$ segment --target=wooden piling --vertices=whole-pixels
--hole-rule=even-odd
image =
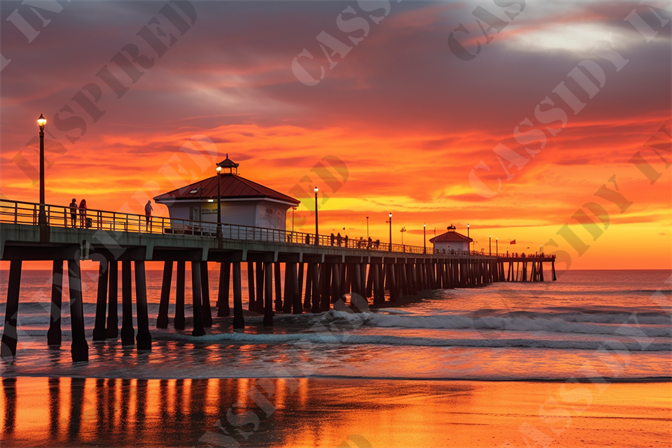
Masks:
[[[116,339],[119,333],[118,328],[118,261],[114,260],[109,262],[108,295],[108,313],[106,329],[106,337]]]
[[[233,262],[233,285],[234,307],[233,329],[244,329],[244,323],[242,299],[242,288],[241,269],[240,262]]]
[[[135,339],[132,315],[132,287],[131,260],[124,260],[122,263],[122,320],[121,337],[122,345],[135,345]]]
[[[320,296],[320,278],[319,267],[318,263],[312,263],[311,275],[312,279],[312,302],[311,313],[318,313],[321,311]]]
[[[313,273],[313,266],[312,268],[313,263],[308,263],[306,267],[305,279],[306,285],[303,307],[304,309],[309,310],[311,307],[312,285]]]
[[[273,281],[272,262],[265,262],[263,270],[265,275],[265,292],[264,296],[265,300],[263,324],[265,326],[273,326]]]
[[[69,285],[70,295],[70,303],[71,325],[72,342],[71,351],[73,362],[88,361],[88,344],[86,340],[84,320],[80,265],[79,260],[68,260]]]
[[[169,306],[172,277],[173,261],[165,261],[164,264],[161,292],[160,301],[156,324],[157,328],[161,328],[164,329],[168,327],[168,310]]]
[[[554,263],[554,259],[551,263],[552,273],[552,280],[555,281],[557,280],[556,275],[555,267]]]
[[[108,285],[108,261],[105,259],[101,259],[99,263],[97,298],[95,316],[95,320],[93,334],[93,341],[105,340],[106,336],[105,326]]]
[[[292,285],[291,292],[292,314],[302,314],[303,310],[302,311],[301,290],[299,285],[298,268],[297,263],[291,263],[291,277]]]
[[[176,301],[174,323],[174,329],[181,330],[185,329],[185,261],[177,261],[177,268],[176,291]]]
[[[280,262],[274,262],[274,276],[275,298],[275,311],[279,313],[283,311],[282,296],[281,271]]]
[[[284,298],[282,310],[284,314],[292,314],[292,289],[293,283],[291,279],[291,263],[287,262],[285,265],[284,291]]]
[[[7,293],[7,300],[2,340],[0,351],[1,357],[11,363],[16,355],[16,349],[18,338],[17,325],[18,309],[20,292],[20,288],[22,265],[22,260],[11,260],[10,265],[10,269]]]
[[[137,335],[137,350],[151,350],[152,346],[152,340],[149,328],[149,321],[147,301],[146,282],[145,262],[141,260],[136,260],[135,265],[136,304],[138,332]]]
[[[192,299],[193,321],[193,325],[192,336],[202,336],[206,334],[204,329],[202,299],[201,268],[201,261],[191,261],[192,281]]]
[[[230,280],[231,262],[220,262],[220,271],[218,295],[218,299],[217,306],[218,310],[217,317],[228,317],[230,314],[230,301],[229,297],[230,293]]]
[[[321,289],[321,311],[329,311],[330,309],[331,280],[332,269],[329,263],[322,263],[322,271],[320,275]]]
[[[248,311],[256,311],[255,287],[254,268],[254,262],[248,260],[247,265],[247,269],[248,291]]]
[[[61,318],[62,296],[63,274],[63,260],[53,260],[52,275],[51,306],[50,309],[50,326],[47,334],[48,346],[61,346]]]
[[[201,261],[200,272],[201,270],[201,275],[200,279],[201,281],[202,299],[202,303],[203,323],[204,327],[208,328],[212,327],[212,312],[210,304],[210,298],[208,265],[207,261]]]
[[[264,314],[264,302],[263,298],[264,294],[264,281],[263,262],[256,262],[256,298],[254,307],[254,311],[260,314]]]

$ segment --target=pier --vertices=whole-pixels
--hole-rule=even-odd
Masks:
[[[167,329],[172,276],[176,275],[174,328],[185,329],[185,284],[186,264],[190,263],[192,284],[193,336],[202,336],[211,325],[215,307],[218,318],[233,315],[233,329],[244,329],[241,271],[246,268],[249,294],[248,310],[262,314],[264,326],[272,326],[275,313],[317,313],[329,311],[338,300],[348,296],[355,307],[360,299],[377,306],[418,295],[421,291],[477,287],[503,281],[544,281],[544,263],[549,263],[555,280],[554,256],[513,257],[484,254],[472,251],[435,251],[416,246],[382,243],[372,245],[362,239],[336,243],[332,236],[202,221],[154,217],[147,223],[145,216],[87,209],[84,227],[72,227],[71,212],[67,207],[34,203],[0,200],[0,259],[10,261],[7,300],[1,351],[2,357],[11,361],[15,357],[18,337],[17,321],[23,261],[52,261],[51,319],[46,342],[53,346],[61,345],[61,316],[63,276],[68,276],[72,332],[72,361],[88,361],[88,346],[84,324],[80,260],[93,260],[99,263],[98,283],[93,341],[121,338],[122,345],[136,345],[138,350],[151,350],[152,342],[147,304],[145,265],[147,261],[163,261],[163,280],[156,326]],[[219,288],[212,297],[208,286],[208,262],[220,263]],[[137,329],[133,327],[132,274],[135,278],[135,294]],[[117,313],[119,270],[121,274],[121,329]],[[281,281],[284,266],[284,289]],[[229,297],[232,282],[233,297]]]

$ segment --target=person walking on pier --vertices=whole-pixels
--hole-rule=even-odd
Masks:
[[[349,236],[345,235],[344,240],[344,245],[346,249],[348,246],[348,237]]]
[[[151,200],[148,200],[148,201],[145,207],[146,221],[146,231],[148,231],[151,221],[151,217],[153,209],[152,205],[151,204]]]
[[[337,243],[338,247],[341,247],[342,241],[342,237],[340,233],[341,232],[338,232],[337,237]]]
[[[86,228],[86,216],[87,204],[85,199],[81,199],[79,206],[80,222],[80,227],[82,228]]]
[[[335,237],[333,233],[331,233],[330,238],[331,246],[334,246]]]
[[[69,206],[70,210],[71,218],[71,226],[76,229],[77,214],[78,206],[76,200],[76,198],[73,198],[72,201]]]
[[[306,234],[305,240],[305,244],[310,245],[310,234]]]

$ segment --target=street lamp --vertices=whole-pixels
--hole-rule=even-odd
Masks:
[[[491,257],[491,234],[489,234],[489,254]]]
[[[318,218],[318,187],[316,186],[314,187],[315,199],[315,245],[317,246],[319,245]]]
[[[392,251],[392,213],[390,212],[388,216],[389,216],[389,251]]]
[[[40,151],[39,155],[40,159],[40,195],[39,202],[40,202],[38,218],[38,223],[41,225],[47,225],[44,206],[45,202],[45,184],[44,161],[44,129],[46,125],[47,120],[43,116],[43,114],[36,120],[39,127]]]
[[[367,241],[369,237],[369,218],[368,216],[366,217],[367,223]]]
[[[423,237],[424,241],[423,246],[423,254],[426,254],[426,224],[423,224]]]
[[[540,254],[543,254],[543,250],[542,245],[538,246],[540,247]]]
[[[218,240],[222,238],[221,225],[221,175],[222,167],[218,164],[216,168],[217,176],[217,236]]]

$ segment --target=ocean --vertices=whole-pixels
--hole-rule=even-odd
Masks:
[[[155,329],[161,285],[161,271],[148,271],[148,297],[153,350],[149,353],[121,346],[120,341],[91,342],[95,313],[96,271],[83,271],[85,319],[91,359],[87,364],[72,364],[70,357],[70,319],[65,292],[62,316],[63,344],[60,349],[49,349],[45,342],[49,319],[50,271],[24,271],[18,319],[19,341],[16,364],[4,367],[3,376],[62,376],[104,378],[256,378],[285,376],[394,379],[559,380],[575,377],[598,376],[615,380],[638,380],[671,378],[672,330],[669,271],[572,271],[562,274],[558,282],[534,283],[497,283],[481,288],[432,291],[416,302],[355,313],[333,310],[325,314],[276,315],[274,328],[262,327],[262,317],[246,312],[246,331],[232,331],[232,318],[216,318],[206,337],[191,337],[190,281],[187,274],[187,327],[183,332],[172,329],[173,303],[168,311],[172,321],[167,330]],[[210,270],[211,302],[215,303],[219,272]],[[7,272],[3,272],[0,293],[5,297]],[[243,285],[243,307],[247,310],[247,291]],[[591,364],[591,371],[581,370],[586,361]],[[4,314],[4,303],[0,304],[0,313]]]
[[[632,446],[620,432],[632,424],[647,434],[647,445],[669,447],[672,363],[672,289],[669,271],[572,271],[560,273],[557,283],[496,283],[481,288],[432,291],[407,303],[355,312],[346,307],[321,314],[276,315],[273,328],[263,327],[262,317],[245,311],[246,330],[233,331],[231,318],[216,318],[204,337],[191,337],[190,274],[187,278],[186,331],[172,329],[173,303],[169,309],[170,329],[155,329],[162,272],[147,272],[152,352],[140,352],[117,341],[92,342],[96,288],[95,271],[83,271],[84,309],[90,356],[89,363],[72,363],[70,356],[70,321],[65,288],[62,325],[63,346],[49,349],[45,343],[49,319],[50,271],[23,271],[18,323],[19,339],[15,364],[2,363],[2,442],[7,446],[74,446],[84,444],[111,446],[325,446],[353,447],[376,446],[502,446],[525,446],[525,440],[547,441],[540,434],[570,446],[591,446],[585,443],[597,429],[579,417],[578,409],[602,410],[604,416],[615,416],[609,446]],[[539,415],[551,396],[555,403],[572,402],[571,394],[561,393],[565,384],[588,384],[593,388],[588,403],[577,398],[563,410],[574,417],[574,423],[561,431]],[[448,429],[457,414],[468,420],[469,415],[484,412],[474,426]],[[523,432],[518,409],[530,409],[523,422],[548,426],[536,432]],[[218,270],[210,269],[211,303],[217,300]],[[499,429],[484,420],[513,418]],[[637,420],[624,423],[618,418],[626,409]],[[0,294],[6,295],[7,272],[3,270]],[[253,409],[257,420],[240,420]],[[412,431],[415,418],[426,422]],[[387,412],[392,414],[383,423],[377,420]],[[243,302],[247,311],[247,290],[243,290]],[[605,433],[594,440],[605,442]]]

